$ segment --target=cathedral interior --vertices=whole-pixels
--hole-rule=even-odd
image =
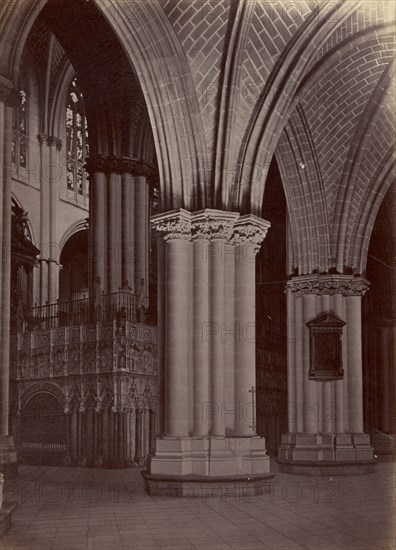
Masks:
[[[378,459],[394,454],[395,408],[395,188],[395,11],[389,0],[299,0],[291,3],[272,0],[3,0],[1,9],[0,110],[1,399],[0,470],[12,478],[21,464],[116,468],[142,467],[148,494],[193,495],[199,483],[221,481],[250,483],[256,493],[271,476],[270,456],[284,473],[346,472],[362,474],[372,472]]]

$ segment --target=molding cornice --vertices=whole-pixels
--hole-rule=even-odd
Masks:
[[[301,296],[310,294],[317,295],[335,295],[340,294],[344,296],[364,296],[368,289],[370,284],[364,277],[357,277],[341,275],[311,275],[294,277],[286,283],[286,290],[297,296]]]

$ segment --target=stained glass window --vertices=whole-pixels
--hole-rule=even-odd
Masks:
[[[22,71],[20,75],[18,86],[17,100],[13,112],[13,122],[12,155],[12,161],[16,167],[16,171],[19,175],[20,168],[26,168],[27,164],[28,136],[27,138],[27,100],[28,96],[27,92],[28,88],[28,81],[26,72]]]
[[[67,188],[75,193],[76,196],[84,196],[88,195],[88,179],[84,166],[85,160],[89,153],[88,142],[88,134],[83,97],[78,85],[77,77],[73,79],[69,89],[68,100],[66,110],[66,134],[67,156]]]

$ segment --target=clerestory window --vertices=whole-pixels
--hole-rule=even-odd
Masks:
[[[15,166],[15,174],[20,175],[22,169],[26,169],[27,165],[28,145],[27,110],[28,112],[28,81],[26,72],[22,71],[19,79],[16,105],[14,106],[13,115],[13,126],[12,145],[11,156],[12,162]]]
[[[83,97],[78,85],[77,77],[73,79],[69,89],[66,111],[66,134],[67,156],[67,186],[68,190],[74,193],[76,200],[79,196],[86,197],[88,194],[88,177],[84,165],[89,153],[88,138],[88,132]]]

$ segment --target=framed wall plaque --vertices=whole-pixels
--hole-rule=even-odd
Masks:
[[[342,378],[344,373],[342,362],[342,335],[343,327],[346,323],[333,314],[325,313],[306,323],[310,332],[310,362],[309,379],[314,380],[332,380]]]

